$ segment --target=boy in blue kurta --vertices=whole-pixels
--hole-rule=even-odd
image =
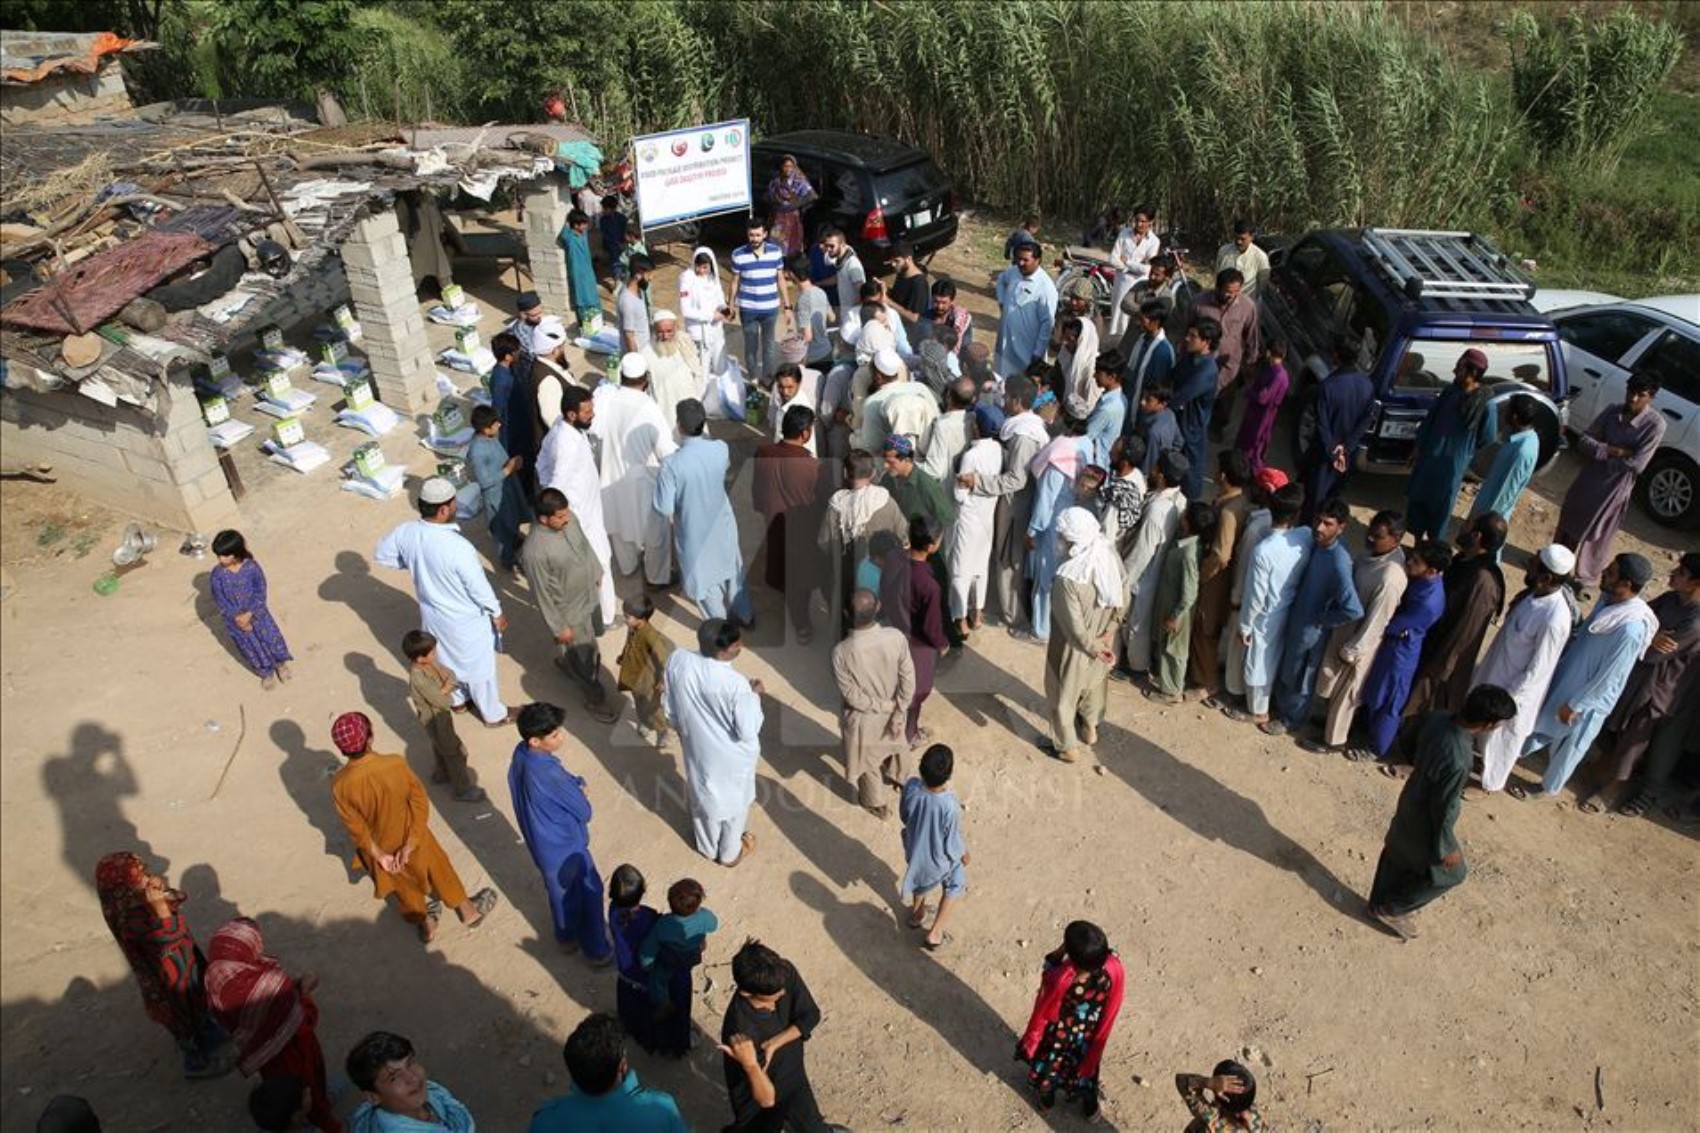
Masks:
[[[582,952],[594,968],[607,965],[613,958],[603,908],[603,883],[590,853],[587,828],[593,811],[584,791],[584,780],[568,772],[557,755],[566,742],[562,709],[550,704],[532,703],[519,710],[516,723],[522,740],[514,749],[508,778],[517,823],[535,864],[540,870],[549,901],[555,934],[564,951]]]
[[[1536,469],[1540,453],[1540,438],[1534,428],[1536,403],[1528,394],[1517,394],[1509,400],[1506,410],[1506,424],[1510,431],[1495,454],[1488,473],[1483,479],[1469,514],[1470,520],[1493,511],[1510,522],[1517,503]]]
[[[517,474],[523,463],[523,457],[510,455],[499,439],[501,423],[497,410],[491,406],[480,405],[473,409],[471,421],[475,434],[468,449],[468,465],[481,490],[484,510],[490,532],[497,544],[499,560],[504,570],[514,570],[520,534],[519,527],[526,512],[525,495]]]
[[[970,863],[962,830],[960,802],[948,786],[953,772],[953,751],[948,745],[932,744],[920,759],[919,777],[909,779],[902,792],[900,812],[906,869],[901,885],[901,899],[910,903],[909,927],[918,929],[925,926],[927,893],[942,888],[938,912],[923,944],[929,950],[937,950],[946,940],[945,928],[955,903],[965,891],[965,867]]]
[[[713,911],[701,907],[706,893],[698,881],[687,878],[674,883],[667,892],[669,912],[658,919],[640,946],[638,960],[648,975],[648,993],[657,1018],[664,1019],[681,1012],[688,1015],[690,1006],[690,970],[702,962],[708,935],[720,926]],[[685,993],[681,998],[677,993],[680,989]]]

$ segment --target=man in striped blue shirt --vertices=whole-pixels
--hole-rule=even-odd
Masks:
[[[747,226],[748,242],[733,251],[730,260],[731,269],[737,277],[736,304],[743,333],[745,364],[751,376],[765,388],[769,385],[777,360],[777,333],[781,309],[790,307],[782,289],[783,248],[767,239],[766,224],[753,216]]]

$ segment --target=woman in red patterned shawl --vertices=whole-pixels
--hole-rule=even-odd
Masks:
[[[1075,921],[1066,926],[1063,945],[1048,954],[1031,1018],[1017,1046],[1016,1059],[1029,1063],[1029,1080],[1037,1092],[1041,1112],[1051,1109],[1058,1089],[1081,1100],[1086,1118],[1095,1118],[1099,1109],[1099,1076],[1101,1059],[1122,1004],[1126,976],[1120,959],[1111,949],[1103,930],[1091,922]]]
[[[203,980],[205,960],[180,909],[186,898],[182,892],[170,888],[163,876],[149,872],[141,858],[127,851],[105,855],[96,866],[95,882],[103,916],[137,978],[147,1015],[171,1032],[183,1055],[184,1075],[193,1079],[227,1074],[232,1068],[225,1036],[209,1011]]]
[[[342,1125],[335,1115],[328,1092],[325,1060],[314,1030],[319,1014],[311,995],[319,980],[310,972],[297,979],[290,976],[275,958],[265,953],[259,927],[252,919],[238,916],[213,934],[208,949],[211,959],[206,971],[207,995],[216,1017],[230,1032],[238,1053],[240,1072],[266,1080],[288,1076],[306,1085],[311,1092],[310,1123],[325,1133],[341,1133]]]

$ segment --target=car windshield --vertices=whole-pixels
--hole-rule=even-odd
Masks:
[[[1474,340],[1412,340],[1407,346],[1397,365],[1393,383],[1394,389],[1409,391],[1440,390],[1451,384],[1458,358],[1467,348],[1481,350],[1488,358],[1487,382],[1514,380],[1540,390],[1551,389],[1551,365],[1547,344],[1542,342],[1510,342]]]
[[[941,191],[949,181],[930,159],[924,159],[914,164],[879,174],[875,179],[875,185],[881,207],[886,208],[907,203],[931,193]]]

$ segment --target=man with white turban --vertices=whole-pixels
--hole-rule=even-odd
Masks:
[[[879,452],[887,436],[898,435],[908,436],[917,450],[924,450],[930,439],[933,424],[940,415],[937,397],[925,385],[909,380],[904,365],[894,350],[881,350],[872,363],[876,386],[861,405],[858,434],[859,447],[871,452]]]
[[[603,384],[594,391],[595,417],[589,433],[599,441],[602,509],[614,564],[623,575],[636,571],[641,554],[646,584],[657,589],[669,584],[672,568],[671,523],[652,508],[655,481],[661,462],[676,450],[673,427],[663,416],[655,400],[648,395],[649,366],[642,353],[627,353],[621,358],[619,386]]]
[[[1502,791],[1526,741],[1534,728],[1549,686],[1579,614],[1568,586],[1577,559],[1572,551],[1558,543],[1543,548],[1527,567],[1524,590],[1513,599],[1506,611],[1501,628],[1475,670],[1471,687],[1490,684],[1504,688],[1517,704],[1518,714],[1487,735],[1483,745],[1482,789],[1489,792]]]
[[[652,335],[650,341],[640,352],[648,368],[650,394],[660,408],[662,420],[670,423],[675,421],[678,403],[686,400],[702,398],[706,380],[706,372],[695,341],[679,332],[679,318],[674,312],[663,309],[655,312],[652,318]]]
[[[1071,507],[1059,514],[1055,527],[1061,564],[1051,585],[1052,629],[1047,648],[1044,692],[1051,709],[1051,737],[1058,760],[1076,763],[1080,745],[1094,745],[1105,710],[1108,676],[1115,659],[1113,639],[1126,611],[1127,591],[1121,559],[1097,517],[1087,508]]]

